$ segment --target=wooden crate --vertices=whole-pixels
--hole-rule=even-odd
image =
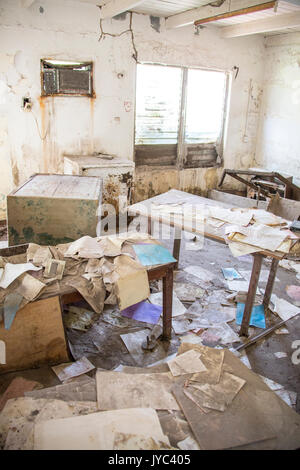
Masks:
[[[98,177],[73,176],[65,175],[35,174],[27,182],[7,196],[8,242],[10,246],[31,242],[43,245],[55,245],[61,243],[66,243],[77,239],[85,235],[96,236],[98,227],[102,190],[102,180]]]
[[[6,364],[0,364],[0,374],[6,372],[26,369],[35,367],[45,364],[56,364],[70,361],[65,335],[63,323],[59,296],[32,302],[28,304],[17,312],[9,331],[4,328],[4,322],[0,323],[0,341],[4,341],[6,352]]]

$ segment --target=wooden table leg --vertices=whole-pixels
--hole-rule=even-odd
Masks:
[[[175,268],[176,270],[178,267],[179,259],[180,255],[181,239],[181,233],[182,233],[181,229],[179,229],[175,227],[174,237],[173,252],[173,256],[177,261]]]
[[[148,234],[151,235],[152,235],[152,220],[150,216],[147,218],[148,222]]]
[[[273,288],[276,275],[277,269],[279,263],[278,259],[273,258],[271,266],[267,283],[264,296],[263,303],[266,309],[267,308],[268,308]]]
[[[173,287],[173,268],[169,268],[167,272],[163,279],[163,332],[162,339],[167,340],[171,340],[172,318],[172,309]]]
[[[257,289],[258,282],[261,269],[262,259],[262,255],[255,253],[253,256],[254,258],[251,276],[248,293],[245,305],[241,327],[239,333],[240,336],[248,336],[248,329],[252,310],[254,302]]]

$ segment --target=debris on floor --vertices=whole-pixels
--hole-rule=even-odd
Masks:
[[[183,342],[174,358],[148,367],[132,367],[124,366],[118,371],[99,369],[89,372],[95,374],[96,380],[88,376],[53,387],[27,392],[25,397],[8,399],[0,417],[0,447],[4,449],[95,449],[116,450],[155,449],[159,450],[170,449],[192,450],[257,448],[264,449],[297,449],[300,437],[300,416],[292,409],[295,405],[295,393],[272,381],[251,371],[229,349],[219,349]]]
[[[174,282],[173,287],[174,291],[181,302],[193,302],[198,298],[202,298],[205,292],[205,290],[198,286],[190,283],[184,283]]]
[[[228,280],[240,279],[243,277],[233,268],[221,268],[225,279]]]
[[[6,398],[0,418],[0,449],[110,449],[115,450],[140,449],[159,450],[180,449],[184,450],[223,449],[293,449],[299,447],[300,437],[299,433],[300,419],[296,411],[297,393],[291,388],[254,373],[251,351],[235,351],[236,345],[244,343],[238,333],[249,284],[249,270],[226,268],[218,276],[216,266],[210,270],[194,265],[177,270],[173,289],[172,336],[170,341],[162,341],[162,314],[163,294],[161,281],[145,281],[144,267],[135,268],[132,252],[151,245],[151,238],[138,238],[128,242],[127,234],[120,237],[107,237],[96,243],[89,237],[79,243],[50,247],[29,246],[27,261],[43,266],[51,260],[55,248],[65,262],[62,278],[43,278],[43,270],[24,272],[17,280],[18,286],[35,286],[37,294],[43,296],[46,289],[56,291],[70,285],[85,298],[65,306],[62,316],[74,362],[61,361],[52,367],[53,386],[26,388],[12,399]],[[275,308],[266,315],[262,303],[262,296],[258,288],[251,316],[251,336],[260,328],[264,328],[269,317],[293,318],[299,311],[298,307],[274,295]],[[289,354],[272,349],[272,355],[282,363]],[[286,291],[295,294],[298,286],[287,286]],[[276,331],[283,335],[290,332],[284,326]],[[35,279],[44,285],[39,292]],[[27,284],[26,276],[31,276],[34,281]],[[22,302],[26,302],[30,295],[22,295]],[[262,282],[267,281],[267,275],[262,275]],[[134,303],[139,295],[145,298]],[[131,425],[133,419],[141,422]]]
[[[186,311],[187,310],[186,308],[178,298],[175,291],[174,293],[173,291],[172,308],[172,318],[183,315]],[[163,302],[163,292],[159,292],[157,293],[150,294],[149,299],[152,304],[162,306]]]
[[[162,313],[162,305],[155,305],[154,301],[153,303],[142,301],[125,309],[121,311],[122,315],[131,319],[147,323],[156,324],[158,321]],[[157,295],[151,293],[150,298],[151,301],[151,295]]]
[[[66,327],[81,331],[85,331],[88,330],[96,319],[97,315],[92,311],[71,305],[66,308],[64,315],[64,323]]]
[[[0,398],[0,413],[5,405],[7,401],[13,398],[22,397],[25,392],[37,389],[43,388],[43,385],[37,382],[33,381],[27,380],[20,376],[13,379],[3,394]]]
[[[274,312],[283,320],[288,320],[293,317],[299,313],[300,313],[300,307],[297,307],[284,299],[278,297],[274,294],[272,294],[271,299],[271,301],[274,305]]]
[[[289,296],[289,297],[293,299],[294,303],[297,307],[300,307],[300,286],[294,285],[289,285],[287,286],[286,287],[286,291]]]
[[[52,367],[52,369],[58,377],[60,381],[64,383],[72,379],[88,372],[95,368],[94,366],[85,356],[73,363],[61,366],[56,366]]]

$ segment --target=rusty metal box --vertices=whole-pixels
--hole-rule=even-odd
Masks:
[[[7,196],[7,208],[8,242],[9,246],[31,242],[43,245],[53,245],[73,241],[85,235],[96,237],[100,219],[102,192],[102,180],[98,177],[92,177],[44,174],[35,174],[28,181]]]
[[[64,155],[64,174],[90,176],[97,176],[102,178],[103,182],[103,192],[102,203],[113,205],[117,214],[125,209],[131,202],[131,196],[133,188],[135,163],[132,161],[123,159],[108,155],[99,154],[98,156],[92,155]]]

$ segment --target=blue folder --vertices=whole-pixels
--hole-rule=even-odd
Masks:
[[[255,305],[257,306],[253,306],[250,319],[249,325],[254,326],[260,328],[264,328],[266,327],[265,318],[264,305]],[[244,303],[237,303],[236,322],[237,325],[241,325],[244,311],[245,305]]]
[[[166,248],[160,245],[151,243],[153,244],[137,244],[133,245],[134,250],[139,260],[143,266],[149,266],[169,263],[172,262],[176,262],[176,260]]]

